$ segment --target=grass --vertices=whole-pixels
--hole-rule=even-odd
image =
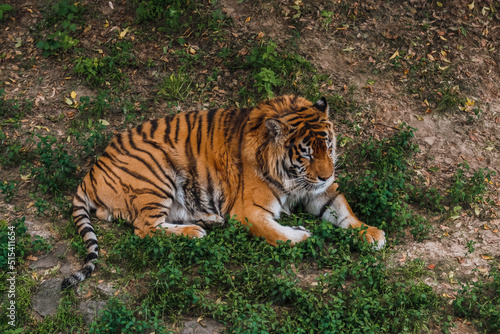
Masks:
[[[165,77],[162,83],[159,88],[158,96],[168,101],[174,101],[185,102],[193,90],[193,79],[191,73],[186,73],[185,69],[181,67],[176,73],[173,73]]]
[[[349,149],[347,154],[341,158],[348,173],[340,173],[338,180],[341,191],[347,194],[354,208],[355,212],[359,212],[359,218],[366,223],[390,232],[397,232],[398,236],[403,237],[406,228],[410,228],[414,237],[421,239],[426,237],[430,227],[425,218],[415,213],[408,203],[408,194],[411,188],[410,182],[412,178],[413,168],[412,164],[415,154],[419,152],[419,147],[412,141],[415,129],[404,124],[392,137],[376,140],[372,138],[361,143],[356,147]]]
[[[231,220],[226,228],[214,230],[204,239],[189,239],[177,236],[167,237],[159,233],[153,238],[141,239],[132,234],[131,230],[121,236],[108,253],[108,262],[112,264],[123,263],[123,259],[128,259],[125,269],[135,276],[148,275],[140,282],[149,292],[138,297],[135,302],[127,306],[115,300],[110,300],[107,311],[92,326],[91,332],[103,332],[109,324],[109,330],[115,329],[117,314],[127,319],[122,325],[152,328],[159,325],[157,318],[168,318],[169,322],[178,323],[183,315],[210,316],[226,324],[230,332],[254,332],[270,330],[279,333],[299,333],[312,331],[365,332],[369,331],[400,332],[422,329],[439,300],[429,287],[421,283],[394,282],[390,271],[370,248],[359,242],[352,232],[335,228],[329,223],[312,220],[308,217],[302,217],[301,223],[313,231],[314,237],[293,249],[286,244],[275,248],[257,239],[249,238],[246,228]],[[316,272],[314,281],[306,284],[301,283],[303,273]],[[146,317],[146,309],[151,316]]]
[[[480,330],[489,333],[498,333],[500,330],[500,273],[498,269],[493,269],[486,279],[482,279],[476,282],[462,284],[456,299],[452,302],[453,311],[455,315],[473,322]]]

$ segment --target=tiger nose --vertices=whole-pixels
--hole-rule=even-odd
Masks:
[[[318,180],[323,182],[327,180],[331,177],[331,175],[327,177],[321,176],[318,175],[317,178]]]

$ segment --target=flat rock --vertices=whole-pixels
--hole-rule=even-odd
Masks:
[[[67,245],[63,243],[59,243],[54,246],[52,251],[45,255],[41,257],[36,261],[31,263],[29,267],[32,269],[46,269],[51,268],[57,265],[59,261],[59,257],[63,255],[67,250]]]
[[[199,322],[196,320],[192,320],[185,323],[183,328],[180,332],[180,334],[214,334],[221,333],[225,330],[225,326],[221,323],[213,319],[204,319]]]
[[[104,283],[100,283],[96,286],[96,290],[100,293],[106,296],[111,297],[115,294],[116,290],[113,285],[113,283],[106,283],[102,282]]]
[[[60,300],[63,296],[61,289],[61,285],[62,279],[58,278],[56,279],[50,279],[43,281],[38,289],[37,293],[32,297],[32,306],[33,310],[39,314],[44,317],[55,314],[59,305]]]
[[[97,318],[99,311],[101,311],[105,307],[107,303],[106,301],[98,300],[91,300],[89,301],[81,302],[78,307],[84,321],[87,326],[88,326]]]
[[[25,221],[25,224],[28,229],[28,233],[33,237],[35,236],[39,236],[43,238],[48,240],[53,237],[53,235],[50,230],[48,226],[43,224],[30,221]]]

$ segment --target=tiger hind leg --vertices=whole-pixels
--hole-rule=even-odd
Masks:
[[[224,225],[225,221],[222,217],[216,214],[197,213],[193,215],[194,224],[200,226],[204,228],[210,228]]]
[[[164,229],[167,234],[171,234],[184,235],[190,237],[201,238],[205,236],[207,232],[202,228],[207,225],[202,225],[202,220],[196,221],[187,223],[181,222],[176,223],[174,222],[167,222],[166,216],[160,217],[154,215],[146,217],[138,217],[134,222],[135,234],[142,238],[148,235],[152,235],[155,230],[160,229]],[[213,219],[204,221],[203,223],[208,223],[213,224],[215,219],[217,223],[221,223],[213,217],[209,217]]]

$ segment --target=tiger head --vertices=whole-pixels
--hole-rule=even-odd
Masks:
[[[314,104],[304,99],[293,96],[286,96],[272,100],[275,103],[267,104],[277,112],[268,113],[268,118],[264,121],[265,127],[262,136],[267,146],[261,149],[263,155],[267,155],[267,161],[261,161],[262,173],[265,179],[272,184],[279,182],[283,190],[287,193],[317,193],[324,192],[334,181],[336,153],[336,137],[333,129],[333,125],[328,118],[328,107],[326,99],[322,98]]]

